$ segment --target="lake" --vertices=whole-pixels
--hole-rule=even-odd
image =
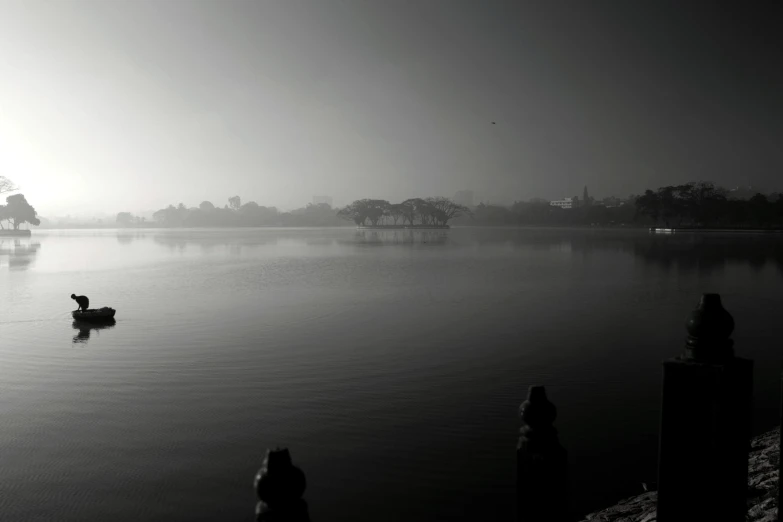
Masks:
[[[0,512],[4,521],[253,520],[256,498],[251,484],[267,447],[286,446],[308,478],[307,499],[313,521],[513,520],[516,447],[519,425],[518,408],[531,384],[544,384],[558,409],[557,429],[570,457],[573,504],[583,512],[641,492],[641,482],[655,479],[662,360],[680,354],[685,342],[685,320],[703,292],[718,292],[735,319],[735,353],[755,360],[755,432],[777,425],[782,325],[779,310],[783,272],[783,237],[772,235],[650,234],[646,231],[462,228],[440,231],[379,231],[346,229],[117,230],[34,231],[31,239],[0,238]],[[92,307],[111,306],[118,310],[114,328],[78,328],[71,319],[72,293],[88,295]]]

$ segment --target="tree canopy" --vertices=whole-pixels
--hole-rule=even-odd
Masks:
[[[431,198],[417,198],[408,199],[399,204],[392,204],[385,200],[371,199],[365,199],[357,200],[338,211],[337,215],[343,219],[349,220],[360,226],[369,223],[373,226],[395,224],[402,219],[402,224],[427,226],[446,226],[451,219],[470,214],[471,210],[444,197]]]
[[[3,176],[0,176],[0,194],[11,192],[17,191],[17,188],[13,182],[9,179]]]
[[[7,221],[14,230],[18,230],[21,224],[26,223],[36,226],[40,225],[40,221],[34,208],[28,203],[23,194],[15,194],[6,198],[6,205],[0,205],[0,228],[3,228],[1,221]]]
[[[130,212],[121,212],[117,214],[116,221],[118,225],[123,226],[127,226],[133,223],[134,217]]]
[[[645,217],[654,225],[661,223],[667,228],[686,226],[724,228],[728,227],[747,228],[770,228],[783,226],[783,194],[766,195],[758,193],[746,200],[729,198],[728,191],[709,182],[701,181],[681,185],[660,187],[657,191],[646,190],[644,194],[636,198],[636,207],[640,216]]]

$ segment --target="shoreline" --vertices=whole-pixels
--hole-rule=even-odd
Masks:
[[[746,520],[750,522],[777,522],[777,512],[778,474],[780,427],[752,438],[749,459],[748,498],[748,510]],[[609,507],[580,517],[580,522],[655,522],[657,518],[657,491],[649,491],[640,495],[624,499]]]
[[[682,227],[680,228],[649,228],[649,232],[654,233],[659,233],[668,234],[680,232],[686,232],[690,233],[694,232],[709,233],[754,234],[783,234],[783,229],[746,229],[728,228],[724,229],[716,228],[694,228]]]
[[[368,229],[375,230],[424,230],[428,229],[435,230],[444,230],[452,228],[448,225],[377,225],[373,226],[372,225],[368,226],[358,226],[355,228],[362,230]]]
[[[140,226],[124,227],[97,226],[38,227],[37,230],[44,231],[67,230],[104,230],[127,231],[184,230],[270,229],[322,229],[365,230],[439,230],[462,229],[537,229],[548,230],[555,229],[609,231],[630,231],[645,232],[652,234],[670,235],[679,233],[730,234],[734,235],[745,234],[783,234],[783,229],[749,229],[727,228],[690,228],[686,227],[670,228],[650,227],[646,225],[624,226],[607,225],[603,226],[554,224],[550,225],[518,225],[500,224],[496,225],[457,224],[444,226],[432,225],[376,225],[353,226],[349,225],[309,226],[264,225],[260,226],[213,226],[189,227]],[[32,235],[30,230],[0,230],[0,237],[28,237]]]
[[[0,232],[0,237],[30,237],[32,234],[31,230],[27,229],[28,230],[14,230],[2,229]]]

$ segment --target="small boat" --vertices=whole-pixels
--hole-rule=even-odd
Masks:
[[[112,321],[116,312],[113,308],[108,307],[104,307],[100,309],[89,309],[85,311],[78,310],[72,312],[72,315],[75,320],[93,322],[105,322]]]

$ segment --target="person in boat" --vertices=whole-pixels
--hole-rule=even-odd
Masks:
[[[78,310],[77,311],[81,310],[82,311],[87,311],[89,307],[89,299],[85,296],[77,296],[73,294],[72,293],[71,298],[75,300],[79,306]]]

